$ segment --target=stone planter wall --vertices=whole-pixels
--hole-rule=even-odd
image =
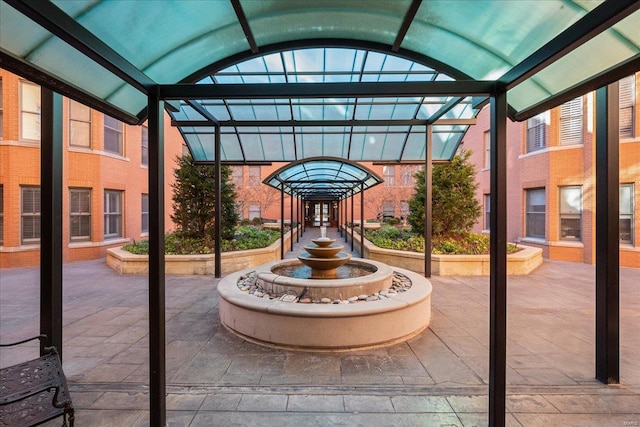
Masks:
[[[226,274],[280,259],[280,239],[268,247],[243,251],[226,252],[222,253],[221,260],[222,274]],[[180,275],[215,275],[215,255],[210,253],[205,255],[165,255],[165,274]],[[106,263],[114,269],[123,274],[148,274],[148,256],[133,254],[120,248],[107,249]],[[291,231],[285,234],[285,252],[291,248]],[[297,226],[293,231],[293,239],[301,230]]]
[[[490,267],[490,255],[439,255],[431,254],[432,275],[441,276],[474,276],[489,275]],[[407,269],[415,272],[424,274],[424,253],[412,252],[379,248],[365,238],[363,257],[385,263],[389,265]],[[527,275],[543,263],[542,249],[526,246],[519,244],[521,251],[507,256],[507,275]],[[356,232],[354,236],[354,248],[360,249],[360,235]],[[352,236],[348,233],[348,242]]]

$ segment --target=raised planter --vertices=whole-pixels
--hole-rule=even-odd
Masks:
[[[264,248],[241,251],[223,252],[221,258],[222,273],[226,274],[280,259],[280,251],[281,239]],[[215,254],[206,254],[204,255],[165,255],[165,273],[177,275],[215,275]],[[118,248],[107,249],[106,263],[115,270],[123,274],[148,274],[148,255],[136,255]],[[291,247],[291,232],[287,232],[284,237],[286,250]],[[300,230],[297,226],[293,231],[294,239]]]
[[[476,276],[489,275],[490,269],[490,255],[441,255],[431,254],[432,275],[441,276]],[[420,273],[424,274],[424,253],[404,251],[379,248],[365,238],[363,257]],[[507,275],[527,275],[543,263],[542,249],[518,244],[521,251],[507,256]],[[356,232],[354,236],[354,245],[359,248],[360,242],[360,235]]]

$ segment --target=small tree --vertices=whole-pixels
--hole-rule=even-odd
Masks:
[[[475,180],[476,171],[474,166],[469,160],[471,152],[463,150],[453,158],[452,163],[446,164],[434,165],[432,175],[433,179],[432,192],[432,231],[435,235],[450,231],[467,231],[471,229],[481,214],[480,206],[474,195],[478,185]],[[408,221],[415,233],[424,234],[425,173],[423,168],[415,174],[416,180],[415,192],[409,203],[410,211]]]
[[[172,186],[174,190],[173,199],[173,212],[172,219],[180,231],[189,237],[212,237],[215,225],[215,167],[207,165],[196,165],[191,156],[187,155],[176,158],[178,166],[174,171],[175,182]],[[222,179],[221,194],[222,198],[221,223],[221,235],[223,239],[232,239],[238,218],[235,208],[236,195],[234,186],[230,179],[231,175],[231,169],[224,165],[221,170]]]

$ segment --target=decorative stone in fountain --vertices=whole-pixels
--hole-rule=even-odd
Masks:
[[[329,238],[313,239],[314,244],[304,248],[310,253],[300,258],[276,261],[227,275],[218,284],[220,320],[223,325],[236,335],[259,344],[274,347],[308,351],[342,351],[382,346],[404,341],[418,334],[429,325],[431,285],[427,279],[413,272],[366,259],[340,257],[341,246]],[[401,293],[391,289],[392,282],[401,276],[409,284]],[[252,276],[259,291],[252,294],[241,284]],[[318,259],[328,259],[339,264],[328,266]]]
[[[315,245],[304,245],[305,253],[301,254],[297,257],[301,262],[311,268],[311,279],[329,279],[338,277],[337,269],[348,262],[352,256],[344,252],[341,252],[344,246],[335,244],[335,239],[326,238],[326,227],[321,227],[321,238],[311,240]]]

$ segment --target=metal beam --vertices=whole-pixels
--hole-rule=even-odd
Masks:
[[[406,34],[423,0],[413,0],[409,8],[406,13],[400,28],[397,34],[391,49],[394,52],[398,52]]]
[[[430,123],[430,120],[420,119],[381,119],[377,120],[369,119],[350,119],[346,120],[238,120],[229,120],[217,121],[223,127],[254,127],[258,126],[263,127],[294,127],[298,128],[311,127],[342,127],[357,126],[361,127],[370,126],[424,126]],[[468,125],[475,125],[478,119],[472,118],[466,118],[464,119],[440,119],[434,120],[431,124],[435,126]],[[212,127],[211,122],[200,120],[172,120],[171,125],[177,127]],[[300,133],[306,134],[310,133],[301,130],[292,133]],[[250,134],[245,131],[238,134]],[[265,132],[259,131],[255,131],[256,134]]]
[[[41,204],[40,218],[41,222],[40,237],[40,333],[47,335],[47,342],[41,341],[40,355],[44,355],[44,347],[54,345],[57,349],[62,360],[63,354],[63,254],[62,233],[63,179],[62,175],[63,167],[63,135],[62,96],[47,89],[41,89],[41,148],[40,152],[41,174],[40,200]]]
[[[364,185],[362,182],[361,186],[360,197],[360,257],[364,259]]]
[[[606,384],[619,384],[620,337],[619,318],[619,87],[617,82],[596,91],[596,208],[596,325],[595,338],[596,378]]]
[[[351,192],[351,250],[353,253],[354,247],[354,231],[355,227],[354,220],[354,200],[355,194],[353,189]]]
[[[504,427],[505,423],[506,399],[506,338],[507,294],[507,240],[506,236],[507,212],[506,186],[507,170],[506,143],[507,109],[506,92],[491,96],[490,105],[491,112],[490,141],[491,168],[490,173],[490,335],[489,376],[489,427]]]
[[[458,80],[454,81],[401,82],[296,83],[237,84],[173,84],[161,85],[160,93],[163,99],[273,99],[306,98],[389,97],[420,96],[424,95],[435,96],[460,96],[487,95],[494,91],[495,83],[491,81]]]
[[[27,2],[16,0],[3,0],[9,5],[76,49],[83,54],[120,78],[145,94],[149,94],[150,90],[156,86],[154,81],[70,16],[57,7],[54,3],[42,1],[31,1]]]
[[[425,242],[424,255],[424,276],[430,278],[432,273],[431,266],[432,238],[432,178],[433,162],[431,161],[432,153],[432,135],[431,128],[429,125],[427,128],[425,145],[426,143],[424,168],[425,176],[425,192],[424,213],[425,217],[424,222],[424,238]]]
[[[245,14],[243,10],[239,0],[231,0],[232,5],[246,38],[252,53],[257,54],[259,51],[255,38],[252,32]]]
[[[294,198],[293,194],[294,193],[290,194],[290,244],[290,250],[293,251],[294,249],[294,237],[293,232],[294,234],[293,225],[293,220],[294,206],[293,208],[294,202]]]
[[[214,231],[215,247],[215,277],[220,278],[222,274],[222,264],[221,260],[222,250],[222,240],[221,236],[222,220],[222,182],[221,159],[221,150],[220,127],[216,126],[216,131],[214,143],[215,177],[214,189],[215,193],[215,224],[216,226]]]
[[[208,127],[219,125],[219,121],[199,102],[195,100],[186,100],[186,102],[200,114],[207,119],[207,125]]]
[[[280,230],[281,236],[280,255],[281,259],[284,259],[284,204],[284,185],[281,185],[281,191],[280,196],[281,194],[280,219]]]
[[[152,94],[148,97],[149,165],[148,175],[149,197],[149,287],[149,343],[150,375],[150,425],[157,426],[166,426],[166,344],[165,321],[165,246],[164,235],[165,231],[164,220],[165,214],[164,161],[164,103],[157,97]]]
[[[610,29],[613,25],[640,9],[640,3],[636,0],[617,0],[604,2],[592,10],[583,17],[503,75],[498,81],[501,86],[498,90],[507,90],[527,79],[593,38],[604,31]]]

